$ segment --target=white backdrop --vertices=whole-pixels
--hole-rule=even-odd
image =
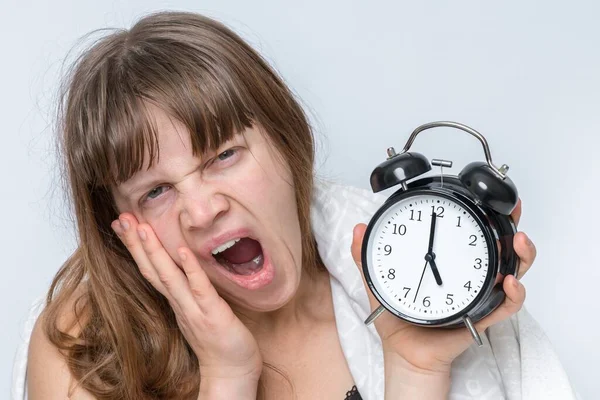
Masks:
[[[83,34],[100,27],[127,27],[141,14],[161,9],[195,10],[217,18],[235,29],[267,57],[303,101],[320,136],[320,175],[367,189],[370,171],[385,158],[386,147],[402,148],[411,131],[424,122],[446,119],[462,122],[487,136],[496,165],[507,163],[524,203],[520,228],[529,234],[539,249],[536,264],[523,280],[528,290],[527,307],[547,332],[577,390],[586,399],[593,399],[600,386],[597,366],[600,310],[595,292],[600,281],[600,265],[596,259],[599,215],[597,181],[600,170],[597,147],[600,122],[600,4],[592,1],[484,2],[313,1],[295,2],[273,1],[162,1],[152,0],[88,2],[70,0],[30,1],[3,0],[0,30],[0,113],[2,120],[0,152],[2,221],[4,228],[0,234],[3,266],[0,287],[3,326],[0,356],[0,398],[8,397],[12,360],[29,304],[47,289],[52,277],[74,247],[72,227],[61,199],[52,147],[54,102],[62,60]],[[459,131],[437,129],[420,135],[413,148],[431,158],[453,159],[456,173],[469,161],[484,158],[478,141]]]

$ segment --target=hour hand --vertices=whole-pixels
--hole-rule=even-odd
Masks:
[[[435,254],[433,253],[427,253],[425,257],[425,259],[429,264],[431,268],[435,278],[437,284],[440,286],[443,284],[439,271],[435,262]]]

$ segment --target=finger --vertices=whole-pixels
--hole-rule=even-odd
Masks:
[[[502,321],[517,313],[523,306],[526,296],[526,292],[525,288],[521,282],[513,276],[509,275],[504,279],[503,288],[506,295],[502,304],[488,316],[475,324],[478,331],[482,332],[489,327]]]
[[[522,212],[522,202],[520,198],[519,197],[517,204],[513,210],[511,214],[511,216],[514,222],[515,226],[518,226],[521,216]]]
[[[376,309],[380,304],[375,298],[369,288],[364,277],[361,255],[363,238],[367,227],[365,224],[358,224],[354,227],[353,234],[353,239],[351,249],[352,256],[356,265],[359,269],[362,279],[368,295],[371,309],[372,310]]]
[[[170,299],[174,300],[182,310],[192,310],[198,307],[191,292],[190,286],[185,274],[177,265],[164,248],[162,244],[156,236],[152,228],[147,224],[138,224],[137,230],[144,254],[140,254],[140,259],[145,254],[152,267],[156,270],[160,282],[168,293]],[[174,307],[175,303],[170,305]]]
[[[519,262],[518,279],[521,279],[524,275],[531,267],[537,255],[537,250],[534,243],[532,242],[526,234],[522,232],[518,232],[514,237],[513,243],[514,249],[520,260]]]
[[[218,306],[224,301],[220,296],[210,281],[204,270],[198,261],[197,257],[187,248],[179,248],[178,253],[181,260],[182,268],[187,278],[191,292],[197,303],[205,315],[210,316],[210,314],[216,311],[220,312]]]
[[[169,298],[168,292],[161,283],[157,273],[144,251],[137,232],[137,218],[123,214],[118,219],[112,222],[111,226],[127,249],[132,256],[142,276],[165,297]]]
[[[357,224],[353,231],[353,240],[351,248],[352,256],[358,268],[367,293],[371,312],[378,308],[381,304],[377,300],[372,293],[366,282],[363,271],[361,255],[363,238],[366,230],[366,224]],[[373,322],[381,338],[385,338],[394,332],[398,331],[403,326],[400,320],[388,312],[384,312]]]

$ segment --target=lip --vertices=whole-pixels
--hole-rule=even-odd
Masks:
[[[223,232],[212,237],[206,241],[200,250],[200,256],[206,260],[210,265],[227,279],[233,282],[237,285],[248,290],[256,290],[266,286],[272,282],[275,274],[274,267],[261,239],[249,228],[244,227]],[[246,237],[250,238],[259,242],[261,245],[263,256],[263,268],[258,272],[249,276],[244,276],[235,274],[229,271],[218,262],[212,254],[212,250],[234,239]]]

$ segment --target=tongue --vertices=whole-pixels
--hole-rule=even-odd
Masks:
[[[234,264],[241,264],[246,263],[254,259],[262,253],[262,251],[260,243],[252,239],[248,238],[242,238],[233,246],[229,248],[221,253],[221,257],[227,261]]]
[[[252,239],[247,238],[243,238],[235,244],[235,245],[216,256],[217,260],[230,271],[239,275],[250,275],[262,269],[264,260],[260,243]]]

